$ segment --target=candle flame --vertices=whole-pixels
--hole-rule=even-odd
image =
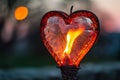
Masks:
[[[65,54],[69,55],[71,51],[72,46],[76,38],[83,33],[84,29],[85,28],[81,28],[77,29],[70,29],[67,34],[67,35],[66,39],[67,37],[67,42],[66,47],[64,51],[64,55]]]

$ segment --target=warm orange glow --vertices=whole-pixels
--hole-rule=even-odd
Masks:
[[[67,34],[67,35],[66,39],[67,37],[67,42],[66,47],[64,51],[64,55],[65,54],[69,55],[71,51],[72,46],[76,38],[83,33],[84,29],[85,28],[81,28],[77,29],[70,29]]]
[[[46,14],[41,21],[41,25],[40,30],[41,38],[44,43],[45,47],[47,48],[51,55],[55,60],[59,67],[66,66],[75,66],[77,68],[79,67],[80,63],[84,57],[88,52],[94,44],[98,35],[99,31],[99,23],[97,17],[95,15],[88,11],[79,12],[79,11],[74,13],[70,15],[65,14],[60,12],[53,11]]]
[[[19,6],[21,7],[16,8],[14,15],[16,19],[17,20],[21,20],[25,19],[28,15],[28,8],[23,6]]]
[[[86,54],[90,49],[92,47],[97,35],[97,33],[95,33],[92,37],[91,35],[92,40],[85,45],[89,44],[87,45],[89,46],[84,47],[82,51],[79,53],[79,57],[75,63],[75,65],[79,65],[81,61]]]

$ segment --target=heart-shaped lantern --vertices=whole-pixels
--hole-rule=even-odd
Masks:
[[[51,11],[45,14],[42,19],[41,21],[40,34],[45,46],[47,46],[46,47],[59,66],[73,65],[74,66],[78,67],[82,59],[87,53],[91,48],[96,40],[97,37],[99,32],[99,26],[98,17],[97,19],[96,15],[89,11],[83,10],[78,11],[74,12],[69,15],[66,14],[66,13],[58,11]]]

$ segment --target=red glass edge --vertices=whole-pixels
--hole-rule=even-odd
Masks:
[[[44,36],[45,36],[44,31],[44,27],[45,29],[47,21],[50,17],[55,16],[57,16],[63,18],[66,24],[70,24],[70,20],[73,20],[71,19],[77,16],[84,16],[90,18],[93,22],[96,27],[95,29],[98,31],[97,34],[96,38],[93,44],[93,46],[96,41],[98,37],[100,30],[100,26],[99,21],[96,15],[90,11],[84,10],[78,10],[80,11],[76,11],[71,14],[72,15],[67,15],[66,13],[59,11],[52,11],[48,12],[43,16],[41,21],[40,24],[40,37],[42,40],[45,46],[50,49],[49,52],[54,54],[50,54],[53,56],[51,57],[54,57],[57,64],[60,66],[62,65],[60,62],[59,58],[55,58],[58,56],[57,55],[56,56],[54,52],[53,52],[51,47],[47,42]],[[87,54],[89,52],[88,50]]]

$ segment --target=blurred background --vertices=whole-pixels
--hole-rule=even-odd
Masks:
[[[56,68],[56,64],[49,54],[47,50],[43,45],[40,39],[40,30],[39,32],[41,17],[47,12],[53,10],[61,11],[65,12],[69,14],[70,10],[70,8],[72,5],[74,6],[73,11],[80,10],[87,10],[91,11],[97,15],[99,19],[100,23],[100,34],[98,39],[95,45],[85,57],[82,62],[81,65],[78,76],[80,80],[92,80],[120,80],[120,76],[119,78],[120,72],[120,4],[119,6],[120,0],[49,0],[0,0],[0,6],[1,4],[0,11],[0,80],[53,80],[62,80],[61,75],[59,69]],[[21,6],[25,6],[28,10],[25,17],[23,19],[19,20],[15,15],[16,9],[20,7]],[[24,11],[20,12],[18,13],[24,13],[22,12]]]

